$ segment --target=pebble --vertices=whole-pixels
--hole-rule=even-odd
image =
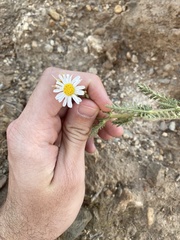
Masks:
[[[36,41],[32,41],[32,48],[37,48],[38,47],[38,43]]]
[[[107,197],[108,196],[112,196],[113,193],[112,192],[110,189],[107,189],[105,193]]]
[[[45,46],[45,50],[48,52],[52,53],[53,51],[53,46],[49,45],[51,44],[46,44]]]
[[[29,29],[29,25],[26,21],[23,25],[23,30],[26,31]]]
[[[136,55],[134,53],[131,58],[131,61],[134,63],[138,63],[138,59]]]
[[[57,48],[57,52],[60,53],[64,53],[65,51],[64,47],[62,46],[58,46]]]
[[[152,207],[148,207],[147,210],[147,217],[148,225],[150,228],[153,224],[155,220],[155,218],[154,209]]]
[[[133,133],[127,129],[125,129],[124,132],[123,137],[126,139],[133,139]]]
[[[99,71],[95,68],[91,67],[90,69],[89,67],[89,73],[97,74],[98,72]]]
[[[60,14],[56,12],[56,10],[51,8],[49,11],[49,14],[52,18],[53,19],[56,21],[59,21],[60,19]]]
[[[171,121],[169,125],[169,130],[174,131],[175,131],[176,127],[176,125],[175,121]]]
[[[162,79],[159,79],[159,82],[163,84],[169,84],[170,83],[170,79],[166,78]]]
[[[169,135],[165,132],[163,132],[162,135],[163,137],[167,137]]]
[[[126,55],[127,60],[131,60],[131,56],[132,57],[130,52],[127,52]]]
[[[0,189],[4,186],[7,180],[7,176],[5,175],[0,175]]]
[[[94,36],[91,36],[90,34],[90,36],[86,38],[87,43],[89,47],[90,48],[94,50],[98,53],[103,53],[104,49],[104,47],[102,43],[101,39]]]
[[[123,9],[120,5],[116,5],[114,9],[114,11],[116,14],[120,14],[123,10]]]
[[[164,71],[169,72],[174,70],[174,67],[170,64],[166,64],[164,67]]]
[[[91,11],[92,9],[90,5],[86,5],[86,9],[87,11]]]
[[[161,131],[164,131],[168,129],[168,127],[165,121],[163,121],[161,122],[159,127]]]

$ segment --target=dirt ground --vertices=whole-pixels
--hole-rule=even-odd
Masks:
[[[0,205],[5,199],[7,190],[8,172],[6,137],[6,126],[21,113],[41,74],[46,67],[55,66],[66,69],[91,72],[100,76],[111,99],[115,102],[120,104],[124,102],[133,101],[140,103],[148,101],[137,89],[137,83],[145,83],[154,89],[180,99],[180,2],[176,0],[148,0],[98,0],[76,1],[62,0],[0,0],[0,29],[1,33],[0,44],[0,181]],[[69,240],[174,240],[180,240],[180,121],[173,121],[146,122],[138,121],[124,127],[125,132],[123,137],[119,139],[114,139],[108,142],[96,138],[97,152],[93,155],[86,155],[86,193],[83,206],[77,219],[70,229],[58,239]]]

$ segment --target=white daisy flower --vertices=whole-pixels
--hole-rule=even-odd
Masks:
[[[55,98],[57,101],[62,102],[63,100],[63,107],[67,106],[66,105],[70,108],[72,108],[72,100],[73,100],[78,104],[83,100],[77,95],[82,96],[85,94],[85,93],[83,89],[85,89],[85,86],[78,86],[78,85],[81,81],[81,80],[80,76],[76,76],[74,79],[73,76],[69,74],[63,74],[58,76],[59,77],[58,79],[54,77],[56,79],[56,83],[55,88],[53,91],[54,93],[58,93]]]

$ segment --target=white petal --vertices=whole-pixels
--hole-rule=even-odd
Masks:
[[[64,75],[59,74],[59,76],[58,76],[61,82],[62,81],[63,83],[64,79]]]
[[[72,97],[67,97],[67,106],[70,108],[72,108]]]
[[[62,102],[62,101],[65,97],[64,93],[60,92],[62,93],[57,94],[55,98],[57,100],[60,102]]]
[[[63,102],[63,106],[64,108],[67,104],[67,98],[69,97],[65,96],[65,98]]]
[[[62,82],[58,81],[57,80],[56,85],[63,87],[64,85]]]
[[[76,76],[72,81],[72,84],[76,87],[81,81],[81,80],[80,76]]]
[[[73,100],[78,104],[83,100],[75,95],[72,95]]]
[[[54,89],[53,92],[56,93],[63,91],[62,90],[58,88],[56,89]]]
[[[75,93],[76,95],[80,95],[83,96],[84,95],[84,91],[82,90],[76,90]]]
[[[76,86],[76,89],[79,90],[85,89],[85,86]]]

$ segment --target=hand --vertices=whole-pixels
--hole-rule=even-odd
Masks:
[[[15,240],[30,240],[55,239],[65,231],[72,223],[75,219],[83,202],[85,187],[84,180],[85,176],[84,157],[85,147],[88,152],[94,152],[95,148],[92,138],[88,140],[88,136],[93,123],[100,109],[107,112],[109,110],[104,106],[111,103],[100,80],[97,76],[88,73],[74,72],[52,68],[48,68],[43,74],[27,105],[19,118],[12,122],[7,129],[9,172],[9,183],[7,200],[1,209],[0,222],[0,235],[2,239]],[[62,104],[55,100],[55,95],[51,86],[56,83],[52,76],[57,76],[62,73],[69,73],[75,76],[79,75],[82,80],[81,85],[85,85],[91,100],[84,99],[79,105],[75,104],[72,109],[62,108]],[[109,123],[99,134],[106,140],[114,136],[120,136],[122,133],[122,128],[118,128]]]

